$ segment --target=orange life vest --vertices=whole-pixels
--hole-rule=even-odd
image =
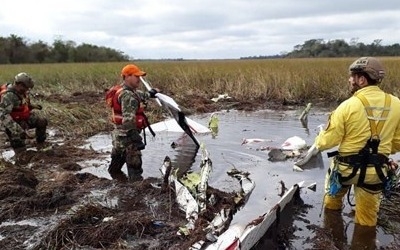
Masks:
[[[106,104],[112,108],[112,115],[111,119],[113,123],[117,125],[121,125],[122,123],[122,108],[120,103],[118,99],[123,89],[122,85],[119,84],[114,86],[109,90],[107,91],[106,96]],[[148,125],[146,117],[144,113],[144,109],[141,105],[141,101],[138,95],[135,92],[135,98],[138,102],[139,103],[139,107],[136,112],[135,114],[136,120],[136,125],[137,129],[141,130],[147,127]]]
[[[9,90],[8,87],[9,84],[4,84],[0,86],[0,94],[1,98],[6,92],[12,92],[17,95],[21,102],[20,106],[16,107],[13,108],[10,114],[13,120],[17,122],[22,121],[26,121],[28,120],[30,116],[29,99],[26,95],[25,98],[24,98],[19,95],[14,91],[13,90]],[[24,102],[22,102],[23,99],[27,100]]]

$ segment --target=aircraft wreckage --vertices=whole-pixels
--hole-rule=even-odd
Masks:
[[[263,236],[279,216],[280,211],[291,201],[294,196],[299,196],[299,190],[303,185],[303,181],[291,187],[276,204],[264,213],[256,217],[246,225],[236,225],[230,226],[231,219],[235,211],[228,208],[222,208],[208,224],[203,230],[206,234],[206,240],[202,240],[197,242],[190,247],[190,250],[201,249],[249,249],[255,245]],[[207,194],[208,182],[213,166],[208,152],[203,145],[200,146],[202,156],[199,173],[191,172],[187,173],[181,177],[176,176],[177,170],[171,164],[170,158],[167,155],[160,169],[163,182],[157,186],[171,186],[175,191],[176,197],[176,201],[179,205],[180,210],[184,212],[186,217],[187,223],[179,228],[176,234],[185,235],[189,235],[195,228],[196,222],[201,212],[214,205],[215,200],[213,194]],[[241,171],[237,169],[232,169],[226,173],[240,183],[240,189],[234,195],[234,200],[238,207],[244,206],[255,187],[255,182],[251,180],[249,173]]]
[[[208,180],[212,171],[212,162],[204,145],[201,146],[194,134],[200,133],[211,133],[218,129],[218,118],[213,114],[211,117],[208,127],[203,126],[186,117],[176,102],[170,97],[161,93],[156,94],[158,104],[168,111],[173,118],[166,121],[160,122],[152,125],[153,130],[158,131],[174,131],[179,132],[184,131],[201,150],[202,156],[200,167],[200,173],[190,172],[178,177],[178,169],[174,169],[168,156],[166,157],[160,169],[163,181],[161,187],[172,186],[175,191],[176,199],[180,209],[185,213],[187,223],[179,228],[177,234],[184,235],[189,235],[195,228],[196,222],[201,212],[214,205],[215,200],[213,194],[207,196]],[[190,250],[203,249],[211,250],[234,249],[249,249],[254,246],[265,234],[269,228],[276,220],[283,209],[295,196],[300,197],[300,190],[305,182],[301,182],[294,185],[285,192],[283,190],[281,198],[277,203],[266,210],[264,214],[259,215],[245,225],[229,225],[235,211],[228,208],[222,208],[214,217],[203,230],[206,234],[206,240],[202,240],[195,243],[190,247]],[[249,173],[241,171],[237,169],[233,169],[227,172],[228,175],[238,180],[241,188],[236,192],[234,200],[238,207],[244,206],[255,187],[255,182],[251,180]],[[153,87],[141,77],[142,82],[149,91]]]

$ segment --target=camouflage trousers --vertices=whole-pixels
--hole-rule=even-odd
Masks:
[[[126,133],[126,132],[117,129],[113,131],[112,136],[113,146],[111,154],[111,162],[109,166],[108,171],[113,179],[124,179],[124,175],[122,172],[122,168],[125,163],[127,167],[128,177],[131,180],[136,180],[141,177],[142,172],[143,174],[142,163],[142,156],[141,151],[144,147],[141,136],[135,131]]]
[[[48,123],[47,119],[36,114],[36,113],[32,113],[27,121],[22,121],[16,122],[24,129],[31,129],[35,128],[35,134],[37,143],[43,143],[46,139],[46,130]],[[10,142],[11,147],[15,150],[15,149],[24,148],[25,144],[26,134],[19,134],[18,132],[9,130],[10,129],[6,129],[5,131],[7,135]]]

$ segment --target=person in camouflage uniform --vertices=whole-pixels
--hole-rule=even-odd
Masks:
[[[40,105],[32,105],[29,98],[29,90],[34,87],[34,83],[31,77],[26,73],[23,72],[16,75],[13,83],[3,85],[1,90],[0,113],[0,121],[2,129],[4,130],[16,155],[26,150],[25,139],[27,139],[27,134],[25,130],[35,128],[36,130],[36,140],[38,144],[43,143],[46,139],[46,128],[48,123],[46,119],[42,117],[37,113],[31,111],[34,109],[42,109]]]
[[[140,124],[144,117],[143,110],[145,103],[150,97],[154,98],[159,89],[153,89],[148,92],[143,92],[138,89],[140,82],[140,77],[146,75],[145,71],[141,71],[136,65],[129,64],[122,69],[121,74],[123,82],[121,84],[122,88],[114,96],[113,115],[112,120],[114,124],[114,129],[112,133],[112,143],[111,162],[108,171],[113,179],[127,179],[121,170],[126,162],[129,180],[138,180],[142,179],[142,155],[141,151],[145,148],[140,132],[144,127]]]

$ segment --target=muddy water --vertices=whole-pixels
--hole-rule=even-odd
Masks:
[[[219,120],[219,130],[216,136],[209,134],[196,136],[199,142],[204,143],[206,148],[209,152],[213,165],[213,171],[209,180],[209,185],[230,192],[240,188],[237,180],[227,175],[227,171],[233,168],[249,172],[256,185],[247,203],[234,217],[232,223],[245,224],[268,211],[280,198],[282,180],[287,188],[304,180],[306,186],[315,182],[317,188],[315,192],[303,187],[301,196],[305,204],[313,205],[305,214],[292,219],[294,225],[300,229],[295,232],[296,239],[292,240],[291,244],[293,249],[310,249],[311,245],[305,242],[307,238],[313,238],[313,232],[308,229],[307,225],[315,225],[322,226],[324,215],[320,216],[323,193],[324,176],[329,165],[329,161],[324,153],[305,166],[304,172],[293,171],[294,160],[290,159],[282,162],[272,162],[268,160],[268,150],[261,150],[266,147],[279,147],[289,137],[298,136],[304,139],[311,146],[318,131],[318,125],[324,124],[327,120],[328,110],[315,110],[309,114],[307,128],[298,120],[301,110],[293,111],[267,111],[243,112],[234,111],[217,113]],[[181,133],[165,132],[158,132],[155,138],[147,137],[147,147],[143,151],[144,177],[155,176],[160,176],[159,169],[165,157],[169,156],[172,160],[174,165],[183,170],[200,171],[201,152],[197,151],[190,138]],[[350,245],[353,238],[354,225],[350,207],[347,202],[342,217],[346,225],[343,239],[343,245]],[[104,161],[88,163],[92,166],[84,170],[103,177],[110,178],[107,172],[109,157],[105,157]],[[91,139],[90,145],[94,148],[106,152],[110,151],[110,137],[106,135],[99,135]],[[393,239],[378,227],[376,247],[387,246]],[[209,114],[190,118],[204,125],[208,124]],[[266,141],[242,145],[243,138],[256,138],[263,139]],[[176,148],[171,147],[172,143],[178,144]]]

